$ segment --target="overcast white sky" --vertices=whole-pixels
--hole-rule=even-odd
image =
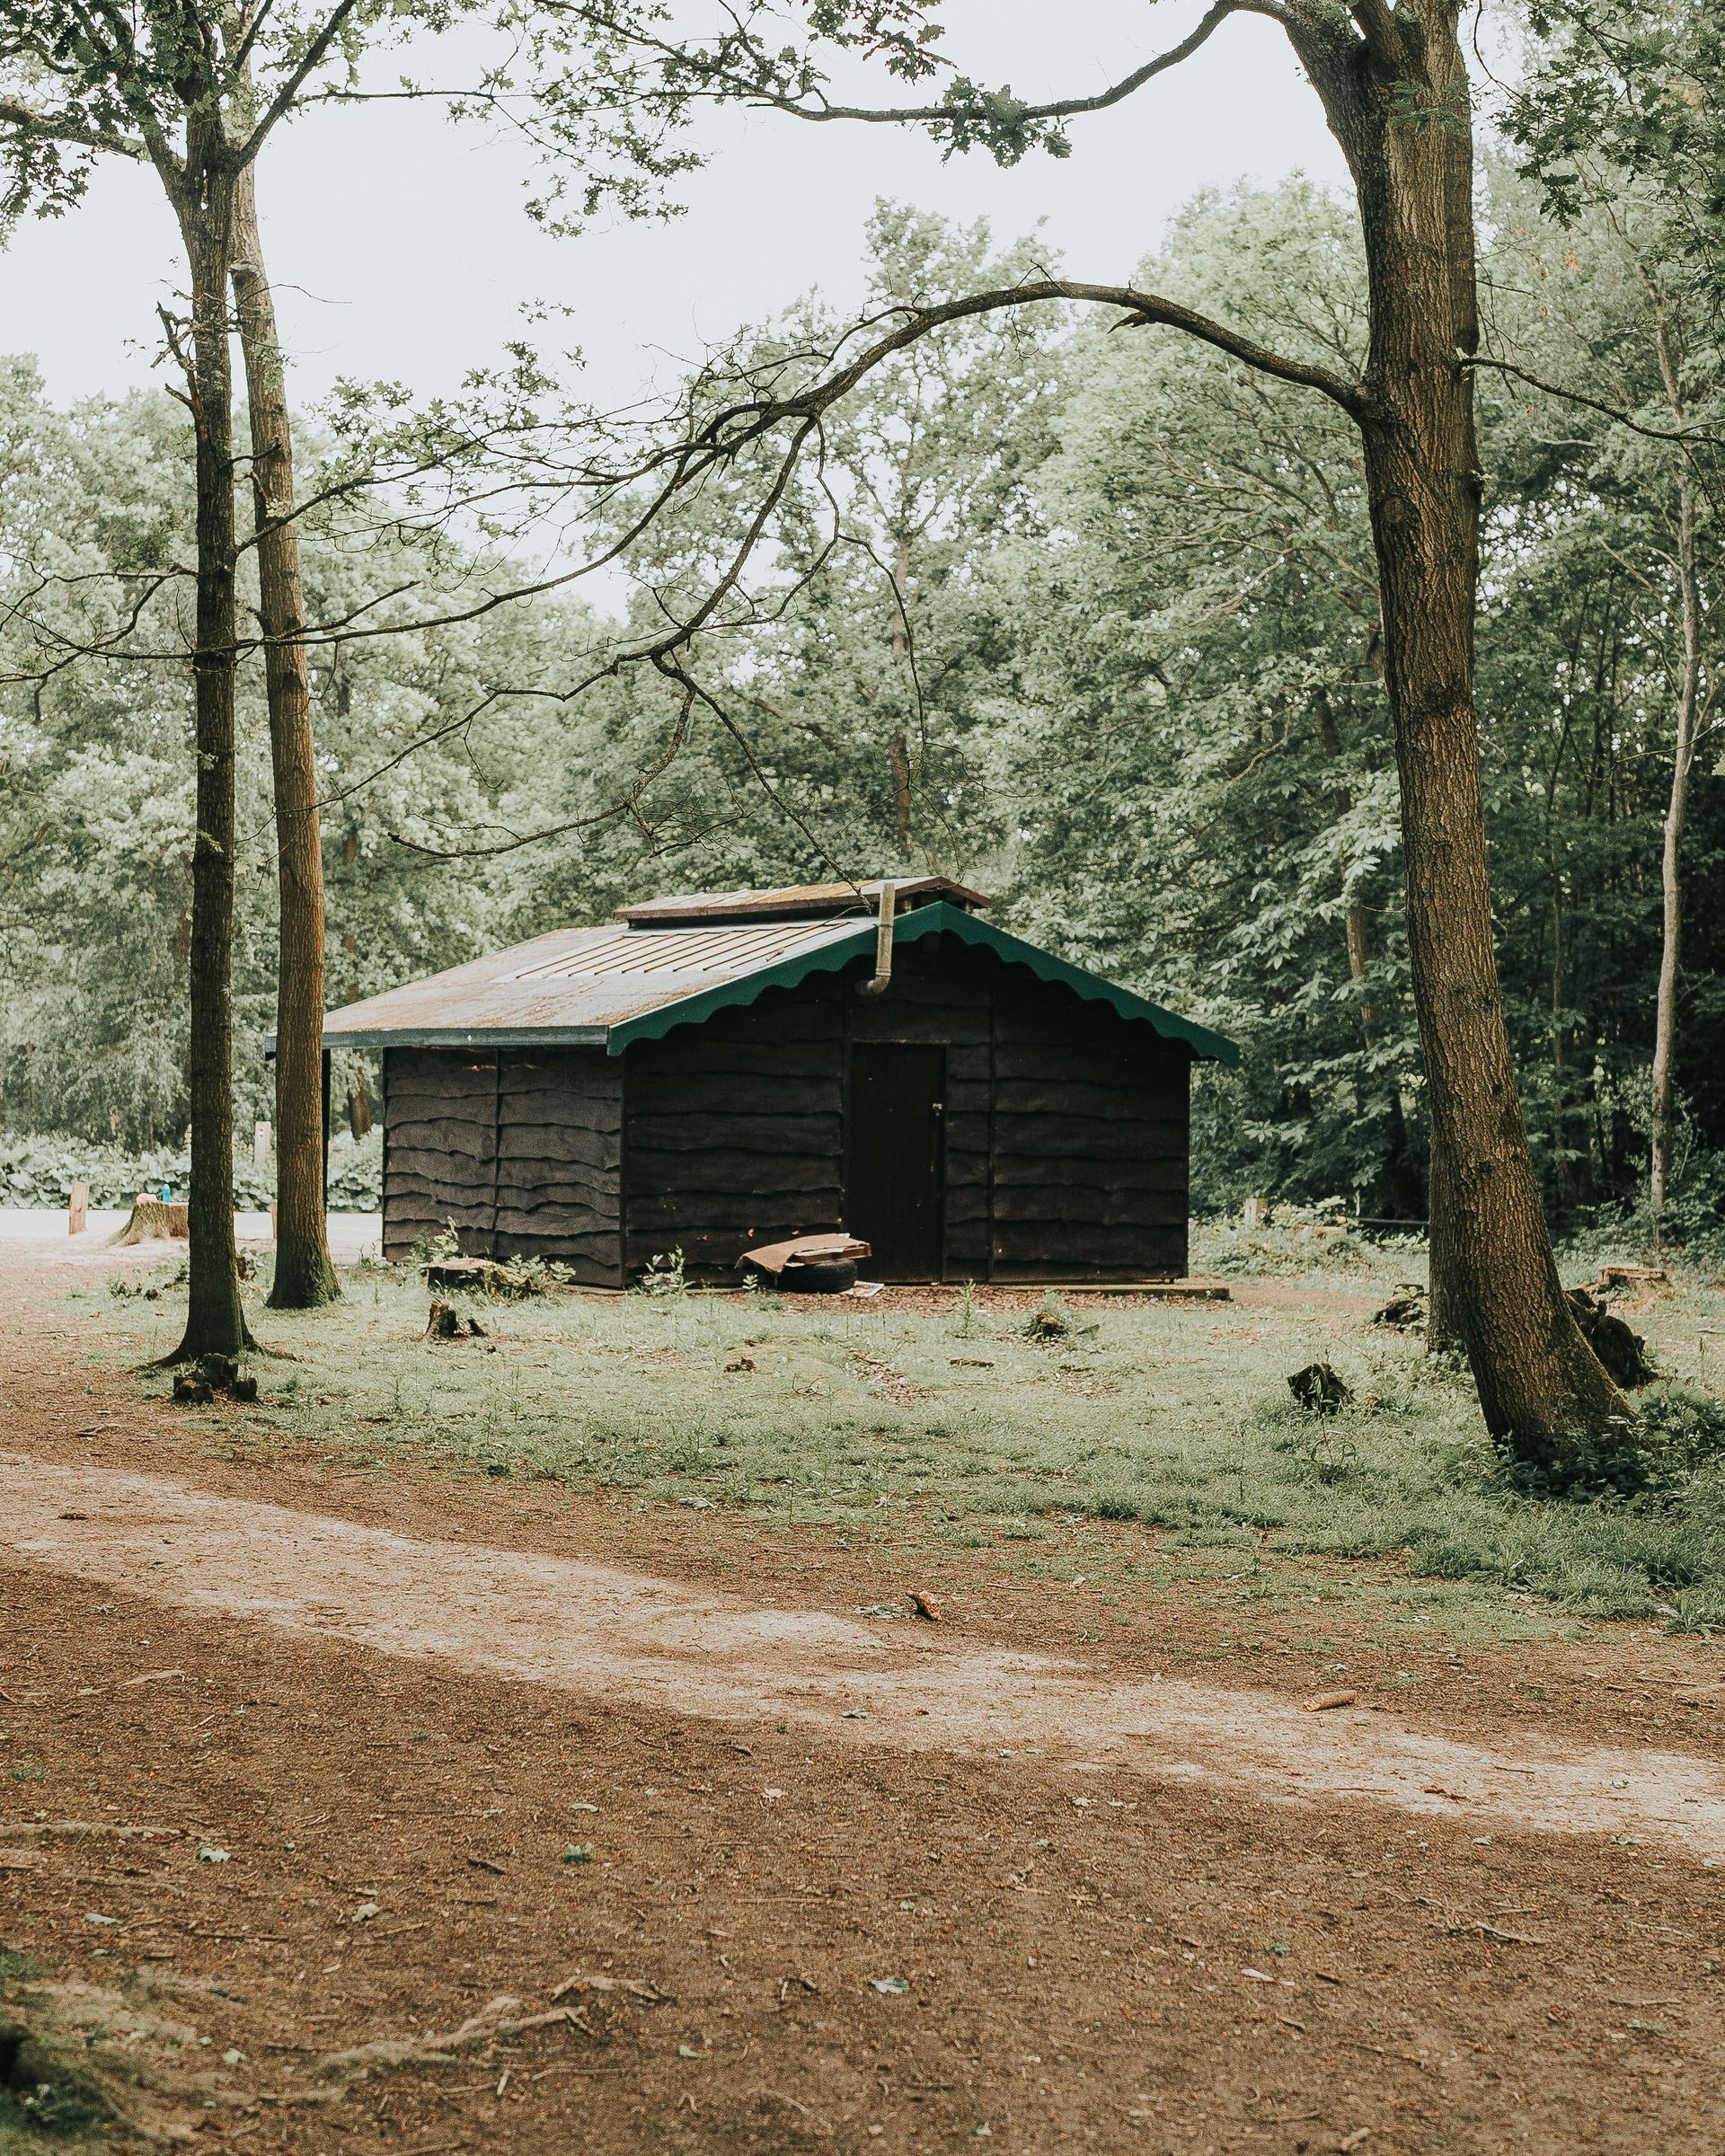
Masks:
[[[1070,162],[1038,156],[1009,173],[978,155],[947,163],[908,129],[806,125],[768,114],[717,112],[703,128],[712,163],[683,183],[688,213],[667,225],[626,225],[560,242],[538,233],[523,212],[528,160],[507,135],[450,126],[430,107],[388,105],[314,113],[277,140],[260,178],[266,243],[298,402],[312,404],[341,376],[402,379],[418,393],[448,387],[521,330],[520,305],[535,298],[573,308],[565,338],[586,351],[590,395],[623,402],[745,321],[759,320],[817,284],[840,300],[855,288],[863,220],[882,194],[966,219],[985,214],[1004,239],[1039,220],[1074,275],[1124,279],[1181,202],[1200,185],[1277,178],[1296,168],[1338,181],[1341,164],[1277,26],[1247,15],[1225,25],[1203,53],[1110,113],[1076,122]],[[153,174],[111,168],[81,207],[59,221],[23,225],[0,260],[0,349],[36,352],[56,397],[122,389],[149,380],[155,301],[180,287],[176,238]],[[969,74],[1029,95],[1090,91],[1180,35],[1198,9],[1184,0],[950,0],[948,48]]]

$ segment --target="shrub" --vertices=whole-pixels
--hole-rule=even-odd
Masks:
[[[190,1182],[190,1156],[181,1149],[160,1149],[136,1153],[49,1134],[0,1140],[0,1206],[30,1209],[62,1209],[67,1205],[73,1182],[87,1182],[92,1205],[99,1208],[128,1207],[140,1189],[158,1190],[166,1183],[176,1198],[184,1199]],[[361,1143],[332,1148],[329,1200],[332,1211],[375,1211],[381,1204],[381,1133],[375,1132]],[[266,1211],[276,1194],[273,1164],[258,1165],[249,1152],[235,1152],[234,1163],[235,1200],[241,1210]]]

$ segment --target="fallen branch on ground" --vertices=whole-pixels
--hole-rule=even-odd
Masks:
[[[324,2056],[306,2068],[311,2076],[349,2087],[376,2072],[416,2065],[456,2063],[461,2054],[495,2039],[555,2025],[569,2025],[591,2038],[597,2035],[572,2009],[563,2008],[518,2018],[514,2012],[522,2002],[513,1996],[500,1995],[453,2031],[376,2040]]]

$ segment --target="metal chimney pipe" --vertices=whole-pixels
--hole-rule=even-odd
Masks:
[[[878,919],[875,970],[871,978],[859,985],[859,994],[876,997],[885,993],[890,984],[893,955],[897,886],[892,880],[881,884]]]

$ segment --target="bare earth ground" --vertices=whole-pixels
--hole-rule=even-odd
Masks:
[[[146,2065],[115,2140],[190,2128],[203,2149],[312,2152],[1040,2149],[1690,2152],[1725,2144],[1717,2029],[1725,1969],[1725,1794],[1715,1650],[1630,1625],[1490,1650],[1379,1640],[1330,1610],[1323,1656],[1273,1613],[1246,1639],[1219,1612],[1168,1596],[1126,1641],[1084,1639],[1092,1613],[1069,1583],[1001,1577],[986,1551],[942,1557],[945,1623],[911,1626],[860,1614],[927,1585],[918,1553],[756,1523],[469,1481],[415,1465],[386,1481],[287,1445],[243,1464],[211,1457],[208,1436],[84,1359],[38,1250],[0,1251],[10,1325],[0,1365],[0,2063],[9,2014],[102,2025]],[[433,2060],[331,2059],[376,2039],[442,2037],[478,2016],[470,2041]],[[1355,1705],[1307,1714],[1303,1702],[1342,1685]],[[1419,1657],[1418,1701],[1390,1683]]]

